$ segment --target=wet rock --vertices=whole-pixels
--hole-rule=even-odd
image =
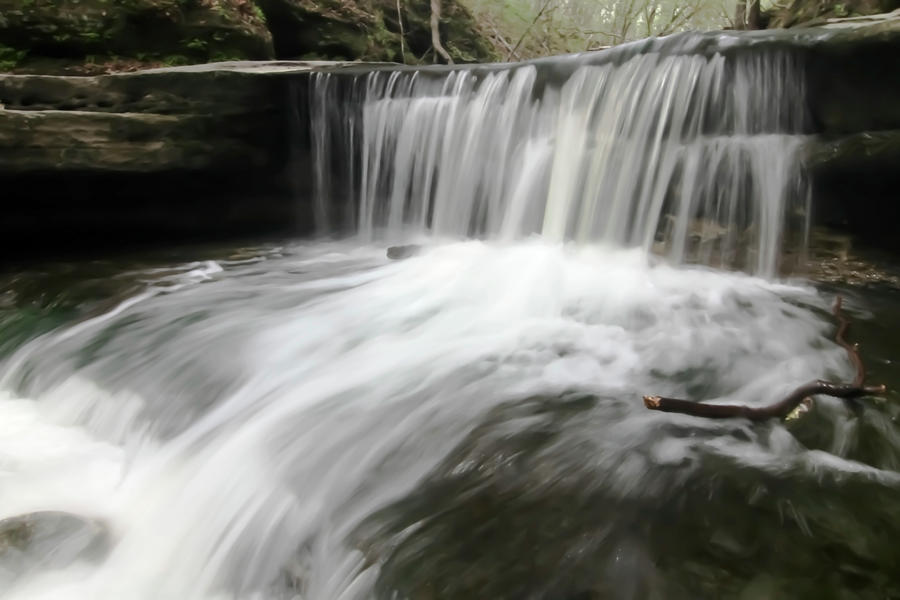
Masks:
[[[825,25],[824,30],[803,30],[817,36],[806,59],[807,85],[806,93],[812,118],[812,127],[815,132],[830,135],[844,135],[870,131],[900,129],[900,104],[895,99],[900,96],[900,9],[877,20],[861,20],[847,19]],[[818,37],[824,31],[827,35]]]
[[[819,136],[811,138],[806,144],[804,160],[813,184],[816,220],[823,224],[848,230],[870,245],[900,249],[900,239],[897,235],[897,224],[900,220],[900,207],[896,201],[900,184],[900,129],[871,131],[842,136]]]
[[[414,256],[422,252],[422,248],[420,245],[402,245],[398,246],[392,246],[388,248],[386,254],[389,259],[398,260]]]
[[[892,486],[861,477],[852,481],[822,476],[814,470],[793,470],[788,481],[781,472],[751,466],[707,443],[696,444],[692,460],[673,463],[652,458],[659,439],[721,439],[721,432],[679,426],[651,432],[642,442],[629,435],[629,448],[609,439],[615,429],[601,431],[604,423],[614,422],[620,400],[577,396],[566,398],[534,398],[493,410],[410,494],[371,516],[357,532],[360,546],[377,569],[376,598],[685,598],[754,597],[759,587],[758,571],[745,566],[765,564],[767,575],[797,596],[816,597],[837,590],[852,590],[862,596],[877,596],[879,590],[899,588],[890,568],[900,557],[883,524],[897,522],[898,508],[890,501]],[[820,419],[806,418],[799,425],[829,432],[832,428]],[[825,488],[830,503],[819,502]]]
[[[295,194],[303,193],[305,180],[294,178],[286,163],[295,159],[290,130],[289,79],[309,68],[306,63],[248,68],[239,63],[197,69],[189,68],[89,77],[29,75],[0,75],[0,161],[0,179],[5,217],[0,227],[3,251],[27,254],[44,247],[107,247],[141,242],[230,235],[311,228],[311,216],[304,221],[303,202],[295,201]]]

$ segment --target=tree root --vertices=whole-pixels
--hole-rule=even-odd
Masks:
[[[887,391],[885,385],[869,386],[864,385],[865,369],[858,352],[858,344],[848,344],[844,337],[850,323],[842,314],[842,298],[838,296],[832,311],[839,324],[834,340],[845,349],[856,370],[856,375],[853,382],[849,384],[829,382],[820,380],[805,384],[797,388],[783,399],[770,405],[761,407],[753,407],[742,405],[727,405],[707,404],[686,400],[653,396],[644,396],[643,401],[647,409],[716,419],[731,418],[744,418],[754,421],[761,421],[773,418],[785,418],[800,404],[815,395],[825,395],[844,399],[849,402],[859,397],[881,395]]]

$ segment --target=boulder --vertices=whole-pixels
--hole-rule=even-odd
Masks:
[[[408,245],[392,246],[387,248],[386,257],[392,260],[400,260],[421,254],[422,249],[421,245],[412,244]]]
[[[0,520],[0,585],[7,586],[31,572],[63,568],[77,561],[101,560],[110,550],[110,534],[106,525],[99,521],[70,513],[51,511],[42,511]]]

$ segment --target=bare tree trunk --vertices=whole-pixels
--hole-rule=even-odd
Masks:
[[[760,29],[760,16],[761,18],[760,0],[739,0],[736,6],[736,10],[734,22],[735,29],[744,30],[756,30]]]
[[[756,30],[760,29],[760,0],[748,0],[746,20],[746,29],[752,30]]]
[[[432,45],[438,55],[439,53],[449,65],[455,64],[449,54],[443,46],[440,39],[439,26],[441,14],[441,9],[440,0],[431,0],[431,21]]]
[[[398,21],[400,33],[400,43],[401,55],[403,64],[406,64],[405,49],[405,45],[404,40],[405,36],[402,17],[401,4],[400,0],[396,0],[396,5]]]
[[[734,28],[738,30],[746,29],[746,25],[747,5],[746,0],[739,0],[736,5],[734,23]]]

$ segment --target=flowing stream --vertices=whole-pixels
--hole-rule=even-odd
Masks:
[[[321,227],[354,227],[350,237],[212,248],[196,246],[160,254],[29,266],[4,274],[0,311],[0,598],[105,600],[435,598],[880,598],[900,596],[900,435],[896,394],[856,409],[825,397],[797,421],[753,424],[650,412],[640,402],[644,393],[760,405],[811,379],[852,380],[853,366],[833,338],[832,299],[843,292],[873,382],[900,383],[890,364],[898,348],[883,332],[899,332],[896,286],[834,287],[783,275],[790,245],[807,239],[808,194],[795,151],[804,120],[800,64],[788,53],[697,55],[665,46],[621,52],[608,64],[577,56],[489,71],[376,71],[369,75],[314,75],[309,88]],[[419,252],[403,261],[385,258],[388,244],[421,244]]]

